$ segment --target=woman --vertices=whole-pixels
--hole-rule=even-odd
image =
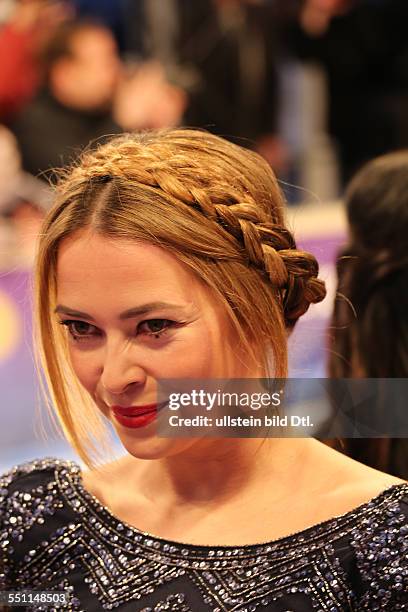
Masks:
[[[157,611],[305,610],[400,609],[406,602],[407,569],[403,553],[408,511],[408,485],[398,479],[363,466],[312,439],[162,438],[156,430],[158,380],[282,377],[286,374],[286,337],[300,316],[326,293],[313,255],[298,250],[283,222],[283,200],[271,169],[259,156],[210,134],[186,130],[123,136],[87,153],[61,181],[55,203],[42,228],[36,266],[36,312],[40,357],[59,419],[70,442],[89,469],[83,473],[75,462],[45,459],[18,466],[2,478],[3,588],[68,590],[73,595],[66,609],[87,611],[106,609]],[[92,456],[103,447],[99,439],[103,417],[111,422],[127,454],[102,466]]]
[[[334,378],[408,378],[408,298],[406,290],[408,283],[407,233],[408,229],[408,151],[401,151],[376,158],[364,166],[356,175],[349,186],[346,197],[346,205],[349,228],[349,244],[338,259],[338,298],[335,304],[332,323],[333,337],[329,368],[330,376]],[[408,478],[408,447],[405,438],[383,438],[379,439],[350,439],[344,441],[344,450],[357,460],[361,460],[378,469],[384,470],[403,478]]]

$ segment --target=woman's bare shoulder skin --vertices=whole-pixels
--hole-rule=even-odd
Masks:
[[[123,457],[93,469],[82,470],[81,473],[82,484],[85,489],[95,497],[104,505],[109,507],[115,488],[120,487],[122,482],[126,489],[126,484],[124,480],[124,469],[126,462],[126,457]]]
[[[325,466],[324,471],[328,486],[324,486],[326,500],[333,508],[334,514],[337,507],[341,514],[373,499],[385,490],[395,485],[404,484],[406,481],[392,475],[377,470],[359,462],[323,444],[320,444],[321,464]]]

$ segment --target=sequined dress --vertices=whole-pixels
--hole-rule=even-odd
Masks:
[[[105,610],[141,612],[247,612],[251,611],[296,612],[318,611],[325,612],[386,610],[392,612],[408,609],[408,484],[395,485],[354,510],[292,535],[267,543],[244,546],[197,546],[168,541],[145,533],[119,520],[83,487],[80,467],[74,462],[48,458],[16,466],[0,479],[0,590],[69,591],[69,604],[47,609],[91,612]],[[40,606],[34,608],[39,612],[47,608]]]

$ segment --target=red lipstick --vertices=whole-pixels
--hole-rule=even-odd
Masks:
[[[150,423],[156,418],[158,410],[158,404],[148,404],[150,405],[124,407],[118,406],[112,406],[111,409],[116,420],[123,426],[131,428],[139,428],[147,426]]]

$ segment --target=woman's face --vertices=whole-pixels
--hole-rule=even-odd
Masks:
[[[160,438],[155,434],[155,421],[138,428],[129,427],[118,421],[112,411],[113,406],[130,407],[151,405],[157,402],[158,379],[170,378],[240,378],[256,376],[256,372],[249,372],[231,348],[238,344],[224,311],[212,297],[209,291],[167,251],[147,243],[116,239],[112,240],[90,233],[80,232],[64,240],[59,249],[57,269],[57,289],[58,319],[66,323],[69,352],[73,368],[78,379],[103,413],[113,424],[122,443],[129,453],[139,458],[157,458],[176,453],[197,441]]]

